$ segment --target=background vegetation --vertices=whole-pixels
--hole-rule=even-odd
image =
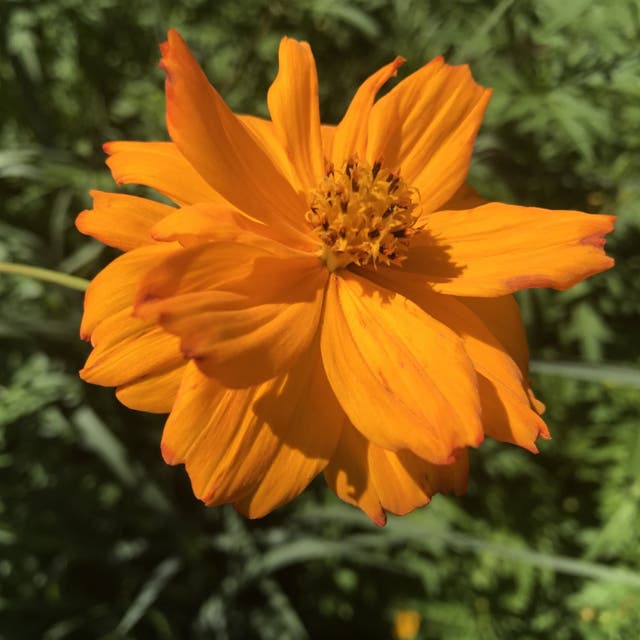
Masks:
[[[399,53],[408,58],[407,73],[441,52],[452,62],[469,62],[478,81],[496,89],[473,161],[472,181],[484,196],[520,203],[618,213],[618,229],[608,245],[619,266],[565,293],[534,290],[521,298],[536,363],[536,389],[547,404],[553,440],[542,443],[540,456],[490,441],[473,455],[471,487],[464,499],[437,498],[430,507],[378,530],[355,510],[338,502],[319,481],[297,502],[258,522],[247,522],[229,508],[206,510],[192,497],[183,469],[165,467],[157,450],[163,419],[126,410],[115,401],[111,390],[84,386],[76,376],[89,349],[77,336],[82,300],[79,292],[17,276],[0,275],[0,639],[172,638],[391,638],[396,613],[410,608],[422,616],[419,639],[634,639],[640,630],[640,326],[640,53],[640,3],[636,0],[449,0],[215,0],[95,0],[0,0],[0,260],[27,263],[91,278],[114,254],[74,231],[74,216],[89,204],[88,188],[114,189],[99,146],[108,139],[164,139],[164,104],[157,46],[170,26],[178,27],[200,59],[213,82],[236,111],[265,114],[265,92],[275,73],[277,44],[283,34],[309,39],[318,58],[324,121],[337,122],[355,87],[367,74]]]

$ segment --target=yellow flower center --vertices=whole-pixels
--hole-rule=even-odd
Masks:
[[[399,173],[383,168],[378,161],[373,166],[359,162],[357,158],[349,158],[341,169],[336,169],[332,164],[328,165],[326,174],[317,189],[312,191],[310,207],[305,216],[322,244],[322,256],[331,272],[353,263],[360,266],[371,264],[399,265],[406,257],[410,236],[418,231],[414,227],[417,217],[412,214],[417,205],[417,191],[411,188],[400,178]]]

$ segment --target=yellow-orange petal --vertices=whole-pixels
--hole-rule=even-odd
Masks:
[[[447,465],[433,465],[407,451],[395,452],[384,449],[368,441],[348,420],[344,426],[338,446],[324,473],[328,485],[341,499],[362,509],[377,525],[382,526],[386,523],[386,511],[398,515],[404,515],[428,503],[434,494],[455,492],[459,496],[466,490],[468,475],[468,453],[466,449],[456,450],[452,463]]]
[[[536,411],[532,410],[527,392],[528,383],[521,370],[487,326],[465,305],[453,297],[435,293],[411,280],[406,279],[400,269],[381,269],[368,275],[373,281],[402,293],[437,320],[454,331],[460,338],[477,374],[482,413],[482,422],[485,433],[497,439],[513,443],[537,453],[535,442],[538,437],[549,437],[547,427]]]
[[[478,375],[478,382],[481,401],[483,426],[486,434],[496,439],[518,445],[535,453],[538,451],[535,443],[538,437],[549,438],[547,426],[536,411],[532,409],[528,392],[528,380],[523,374],[519,366],[504,350],[502,345],[484,323],[471,311],[452,297],[431,293],[422,300],[433,315],[458,333],[461,337]]]
[[[278,73],[267,94],[268,108],[277,134],[298,175],[301,184],[307,191],[316,187],[324,173],[324,155],[321,138],[317,72],[314,58],[309,43],[283,37],[279,47],[279,68]]]
[[[406,449],[433,463],[446,464],[453,461],[453,450],[469,445],[477,446],[482,439],[480,408],[475,371],[459,337],[455,333],[403,296],[348,272],[343,272],[340,276],[333,274],[327,287],[321,345],[324,364],[333,390],[351,421],[366,437],[379,446],[394,451]]]
[[[495,203],[490,203],[470,210],[454,211],[440,211],[427,216],[424,232],[416,234],[412,240],[407,259],[403,266],[405,271],[420,274],[433,289],[441,293],[474,297],[497,297],[527,288],[544,287],[567,289],[591,275],[613,267],[614,261],[604,253],[605,236],[613,229],[614,217],[562,210],[552,210]]]
[[[315,334],[321,313],[323,292],[328,273],[318,258],[312,256],[294,257],[266,256],[262,249],[245,245],[226,243],[213,243],[193,247],[171,257],[148,275],[139,292],[138,314],[144,317],[156,319],[164,329],[180,337],[182,350],[188,357],[196,359],[202,371],[231,387],[244,387],[257,384],[289,369],[308,348]]]
[[[165,254],[169,260],[160,259],[152,264],[153,269],[147,269],[145,277],[137,280],[138,287],[134,302],[138,314],[142,317],[158,317],[154,304],[169,298],[219,289],[227,283],[249,283],[251,278],[259,278],[260,274],[256,266],[256,260],[278,256],[277,252],[268,247],[227,242],[201,244]]]
[[[382,506],[386,511],[396,515],[405,515],[418,508],[424,506],[430,502],[431,496],[426,470],[427,466],[433,466],[408,451],[393,452],[370,443],[368,450],[368,464],[370,471],[371,480]]]
[[[468,449],[460,449],[455,452],[455,461],[448,465],[430,465],[427,473],[432,494],[438,493],[447,494],[452,493],[458,496],[464,494],[467,489],[469,473],[469,456]]]
[[[140,280],[134,303],[141,317],[159,317],[159,310],[156,305],[166,299],[212,291],[226,291],[252,300],[256,304],[272,301],[293,301],[292,294],[282,294],[287,286],[292,287],[316,267],[320,269],[322,262],[317,258],[288,248],[284,250],[282,245],[261,238],[254,244],[229,242],[206,243],[167,253],[166,260],[157,261],[152,270],[147,270],[145,277]],[[267,272],[277,264],[286,264],[292,268],[282,268],[283,281],[274,281]]]
[[[442,207],[442,210],[465,210],[481,206],[489,202],[481,196],[474,187],[467,183],[464,183]],[[417,221],[417,226],[421,226],[421,223],[427,219],[426,217]]]
[[[105,386],[117,386],[127,384],[156,373],[162,373],[183,363],[185,359],[181,351],[178,338],[166,332],[155,324],[132,316],[133,308],[129,306],[118,313],[100,322],[92,333],[91,340],[94,347],[80,373],[81,377],[88,382]]]
[[[457,299],[464,304],[477,316],[496,338],[519,367],[525,380],[527,379],[529,368],[529,351],[525,329],[519,307],[513,295],[507,295],[494,298],[484,298],[462,297]]]
[[[257,246],[262,245],[272,251],[280,250],[284,254],[290,254],[290,247],[279,243],[278,233],[268,226],[254,221],[226,204],[202,203],[182,208],[160,220],[150,231],[151,238],[163,241],[177,241],[186,247],[205,242],[232,242],[247,243]],[[292,242],[298,249],[312,251],[316,246],[310,235],[302,243]]]
[[[303,359],[288,373],[256,386],[237,390],[225,389],[203,374],[192,361],[188,365],[174,406],[163,433],[162,450],[166,462],[170,464],[185,463],[196,495],[208,505],[240,501],[239,507],[255,517],[291,498],[304,488],[301,483],[320,470],[332,453],[339,435],[340,423],[336,424],[336,412],[340,411],[334,399],[324,394],[312,398],[314,385],[321,380],[317,355],[311,350],[308,358]],[[283,473],[282,462],[287,456],[287,449],[296,449],[294,474]],[[300,456],[306,457],[309,461],[304,465]]]
[[[295,191],[267,154],[241,122],[232,112],[212,86],[179,34],[174,30],[169,30],[167,42],[161,44],[162,58],[160,64],[166,74],[167,126],[172,139],[185,157],[211,186],[232,204],[250,216],[286,233],[304,230],[304,212],[307,204]]]
[[[163,218],[175,211],[173,207],[144,198],[129,195],[95,191],[90,191],[93,201],[93,209],[83,211],[76,217],[76,226],[81,233],[92,236],[105,244],[124,251],[128,251],[144,244],[150,244],[155,242],[150,233],[151,227]]]
[[[81,338],[86,340],[90,338],[93,331],[98,323],[132,305],[135,292],[144,274],[167,257],[181,248],[177,243],[159,243],[139,247],[121,255],[99,272],[91,282],[85,294],[84,303],[84,312],[80,329]]]
[[[301,194],[305,193],[297,173],[279,137],[272,121],[267,119],[249,115],[237,115],[238,118],[271,158],[274,163],[282,172],[295,190]]]
[[[351,155],[356,155],[362,159],[366,157],[369,114],[377,94],[386,82],[397,74],[399,68],[406,60],[401,57],[397,57],[392,61],[367,78],[357,90],[343,118],[336,128],[333,142],[331,155],[327,155],[337,166],[341,166]]]
[[[323,147],[326,158],[333,158],[333,145],[336,129],[336,125],[321,124],[321,131]]]
[[[344,424],[344,414],[327,381],[317,343],[290,377],[289,385],[281,396],[269,398],[269,402],[290,406],[291,411],[286,428],[277,430],[281,443],[266,472],[257,487],[235,504],[238,510],[251,518],[260,518],[296,497],[305,489],[314,477],[324,469],[335,450]],[[267,413],[272,413],[273,409],[267,409]]]
[[[150,413],[169,413],[175,400],[185,370],[186,364],[182,364],[177,367],[163,372],[152,374],[125,385],[119,386],[116,390],[116,396],[120,402],[129,408]]]
[[[106,162],[110,169],[114,179],[118,185],[129,184],[137,184],[152,188],[179,205],[192,204],[198,202],[224,202],[224,198],[209,186],[179,151],[175,144],[168,142],[113,141],[104,144],[103,149],[109,156]]]
[[[434,494],[454,492],[459,495],[465,491],[468,477],[468,454],[466,449],[457,450],[455,459],[450,465],[433,465],[407,451],[395,452],[370,444],[368,451],[368,463],[371,479],[382,506],[386,511],[398,515],[405,515],[416,509],[429,503]]]
[[[480,298],[458,297],[460,301],[472,310],[489,329],[502,345],[520,368],[531,407],[535,411],[540,415],[544,414],[546,408],[544,404],[536,398],[529,381],[529,353],[525,329],[517,302],[513,296],[509,295],[496,298]]]
[[[375,103],[370,113],[367,149],[367,158],[371,164],[380,157],[391,169],[399,169],[404,180],[419,190],[422,209],[427,212],[436,210],[456,192],[466,179],[474,141],[492,92],[475,83],[467,66],[448,66],[439,56],[402,81],[397,86]]]
[[[324,471],[324,476],[328,485],[340,499],[359,508],[370,517],[373,522],[379,526],[384,526],[387,519],[371,477],[368,461],[368,450],[371,443],[358,431],[347,420],[341,432],[341,436],[333,456]]]
[[[260,383],[288,369],[304,354],[312,338],[318,323],[322,302],[322,287],[314,282],[315,297],[307,302],[268,304],[230,311],[224,309],[226,302],[218,305],[211,301],[206,309],[197,315],[189,317],[179,309],[174,310],[167,306],[162,313],[160,322],[165,329],[180,337],[182,352],[187,356],[195,359],[203,372],[218,379],[227,387],[239,388]]]
[[[285,384],[283,377],[255,387],[239,390],[226,390],[219,383],[203,374],[192,360],[186,367],[179,391],[163,432],[161,449],[164,459],[169,464],[185,463],[195,495],[207,505],[221,504],[238,500],[255,486],[266,471],[279,446],[278,439],[263,416],[256,410],[262,398],[277,395]],[[270,419],[276,421],[282,416],[275,416]]]

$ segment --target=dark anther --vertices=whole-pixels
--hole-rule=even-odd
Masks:
[[[392,204],[387,207],[387,209],[383,212],[382,217],[383,219],[386,218],[394,212],[395,206],[396,205]]]
[[[372,176],[375,180],[381,168],[381,163],[380,161],[376,161],[373,166],[372,169]]]
[[[358,192],[359,190],[359,184],[355,177],[353,177],[351,181],[352,191],[354,192]]]
[[[406,237],[406,229],[405,230],[404,228],[393,231],[392,234],[395,238],[402,238]]]
[[[399,176],[394,176],[390,182],[388,193],[392,193],[398,188],[399,180],[400,180]]]
[[[380,231],[376,228],[374,228],[374,229],[368,232],[368,237],[372,239],[376,238],[380,236]]]
[[[396,253],[394,252],[392,252],[387,255],[388,259],[393,260],[396,258]]]
[[[321,225],[324,231],[327,231],[329,227],[329,224],[327,220],[326,219],[322,221]]]
[[[344,239],[346,236],[346,229],[345,227],[341,227],[339,231],[339,236]]]
[[[340,202],[340,206],[342,213],[346,213],[348,208],[348,200],[341,200]]]
[[[345,168],[345,172],[348,177],[351,177],[352,172],[355,166],[355,161],[351,158],[350,158],[347,163]]]

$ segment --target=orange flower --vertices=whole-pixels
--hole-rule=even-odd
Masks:
[[[403,609],[397,611],[394,616],[394,622],[393,629],[394,637],[398,640],[414,640],[417,636],[420,629],[421,621],[421,616],[418,611],[411,609]]]
[[[81,374],[88,382],[116,387],[119,400],[133,409],[170,414],[162,437],[162,453],[169,464],[185,463],[195,494],[209,506],[230,502],[249,517],[259,517],[297,496],[321,470],[337,496],[362,508],[377,524],[385,523],[385,510],[401,515],[427,503],[434,492],[465,490],[468,446],[477,446],[486,435],[536,451],[535,439],[549,435],[527,381],[528,352],[522,324],[512,292],[529,287],[567,288],[614,264],[603,252],[604,237],[613,227],[613,217],[484,202],[465,182],[473,143],[491,93],[474,82],[467,66],[451,67],[437,57],[376,101],[376,94],[404,62],[399,57],[369,77],[358,90],[338,126],[320,125],[316,67],[309,45],[284,37],[279,48],[279,72],[267,95],[271,120],[233,114],[207,79],[177,32],[170,30],[160,63],[166,74],[167,123],[172,142],[114,142],[104,145],[116,183],[147,185],[168,197],[176,207],[132,196],[94,192],[94,209],[79,214],[78,229],[126,252],[98,274],[87,291],[81,333],[94,347]]]

